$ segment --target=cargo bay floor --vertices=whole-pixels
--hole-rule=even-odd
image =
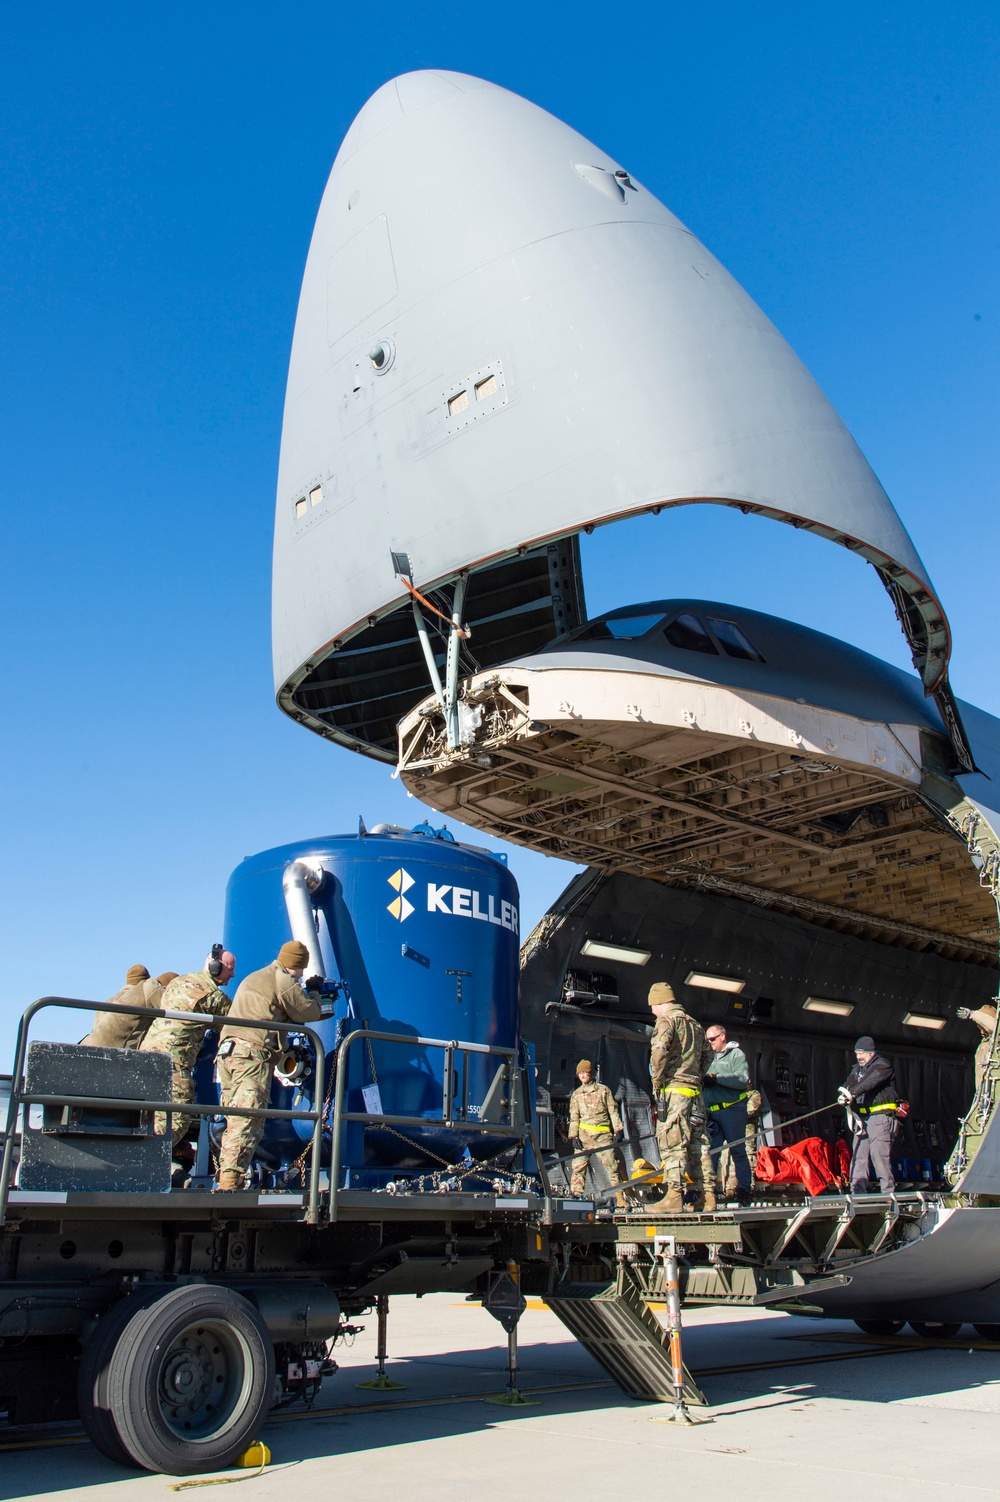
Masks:
[[[821,1321],[744,1308],[688,1310],[685,1315],[686,1356],[710,1398],[712,1423],[690,1429],[659,1423],[669,1409],[626,1399],[550,1312],[533,1299],[521,1322],[522,1391],[536,1393],[538,1405],[510,1410],[481,1402],[503,1388],[506,1343],[501,1329],[480,1307],[452,1294],[392,1300],[389,1329],[389,1375],[406,1389],[381,1395],[354,1386],[374,1375],[375,1321],[370,1317],[352,1349],[337,1351],[342,1370],[325,1384],[320,1401],[310,1415],[295,1407],[268,1423],[262,1435],[272,1451],[272,1464],[262,1475],[244,1478],[238,1502],[277,1502],[291,1491],[360,1502],[382,1493],[415,1502],[479,1499],[518,1502],[586,1495],[613,1497],[652,1486],[676,1496],[740,1495],[741,1502],[768,1502],[777,1494],[809,1494],[811,1502],[841,1502],[846,1487],[890,1502],[997,1494],[995,1435],[1000,1403],[1000,1346],[990,1346],[966,1326],[956,1340],[932,1346],[907,1333],[893,1340],[872,1340],[846,1321]],[[121,1471],[68,1430],[34,1435],[29,1448],[5,1450],[0,1461],[0,1500],[42,1496],[52,1502],[148,1502],[170,1496],[171,1477]],[[0,1438],[1,1453],[16,1437]]]

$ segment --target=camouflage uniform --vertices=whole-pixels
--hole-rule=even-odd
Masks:
[[[81,1040],[82,1044],[128,1049],[138,1049],[151,1023],[151,1019],[133,1014],[97,1012],[91,1032]],[[142,1007],[159,1008],[164,989],[157,979],[147,978],[137,984],[126,986],[108,1000],[115,1004],[131,1004]]]
[[[275,1063],[282,1049],[279,1034],[231,1025],[239,1018],[312,1023],[322,1016],[319,1002],[303,991],[297,980],[276,961],[246,977],[238,987],[229,1015],[232,1020],[222,1031],[218,1066],[222,1108],[234,1106],[250,1109],[268,1107]],[[246,1173],[265,1126],[266,1117],[237,1117],[228,1119],[220,1147],[218,1168],[220,1175],[228,1169]]]
[[[656,1134],[663,1170],[663,1177],[668,1190],[685,1190],[685,1176],[699,1194],[714,1190],[715,1180],[707,1133],[707,1115],[701,1088],[704,1075],[709,1069],[714,1055],[699,1024],[685,1012],[679,1003],[671,1003],[669,1012],[657,1018],[651,1040],[651,1077],[658,1110]]]
[[[140,1045],[141,1050],[162,1052],[171,1059],[173,1073],[171,1099],[181,1103],[193,1103],[196,1098],[192,1071],[200,1052],[206,1029],[198,1014],[227,1015],[231,1000],[206,970],[176,977],[165,989],[161,1001],[162,1008],[195,1014],[191,1022],[165,1018],[154,1019]],[[172,1136],[174,1145],[186,1137],[192,1117],[172,1113]],[[155,1125],[156,1134],[163,1134],[167,1127],[165,1114],[156,1114]]]
[[[607,1172],[612,1185],[623,1183],[626,1178],[612,1134],[622,1130],[622,1121],[614,1096],[608,1087],[593,1080],[575,1089],[570,1099],[569,1138],[579,1137],[585,1149],[598,1149],[592,1156],[596,1156]],[[573,1158],[570,1193],[575,1196],[584,1195],[589,1157],[581,1155]]]
[[[969,1020],[975,1022],[982,1036],[975,1053],[975,1082],[977,1097],[985,1075],[987,1064],[993,1055],[993,1040],[996,1023],[996,1008],[988,1003],[969,1013]]]

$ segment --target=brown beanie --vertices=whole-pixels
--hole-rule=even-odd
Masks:
[[[135,985],[149,978],[149,971],[144,965],[134,965],[128,968],[126,976],[126,984],[130,986]]]
[[[305,968],[309,961],[309,951],[304,943],[292,940],[282,945],[277,957],[277,962],[284,968],[288,970]]]
[[[157,981],[161,986],[166,987],[173,979],[177,978],[178,972],[165,972],[157,977]]]
[[[669,983],[659,982],[652,985],[648,994],[648,1004],[651,1008],[657,1005],[676,1002],[676,997],[672,987]]]
[[[586,1071],[593,1075],[594,1069],[592,1062],[587,1059],[581,1059],[577,1064],[575,1072],[578,1076],[582,1072]]]

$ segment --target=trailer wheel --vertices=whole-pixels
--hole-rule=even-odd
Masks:
[[[881,1319],[855,1320],[856,1326],[865,1333],[875,1336],[893,1336],[899,1334],[904,1327],[905,1321],[901,1320]]]
[[[920,1337],[931,1340],[936,1339],[943,1340],[953,1338],[962,1328],[961,1322],[949,1322],[915,1321],[910,1320],[910,1327]]]
[[[249,1446],[270,1405],[274,1378],[274,1352],[268,1331],[255,1307],[231,1289],[188,1284],[159,1297],[122,1327],[108,1366],[107,1402],[122,1444],[133,1461],[148,1470],[180,1475],[226,1467]]]
[[[1000,1343],[1000,1324],[977,1324],[973,1327],[982,1338],[992,1342],[996,1342]]]
[[[84,1348],[79,1370],[77,1396],[81,1419],[91,1441],[100,1452],[116,1463],[130,1467],[136,1464],[123,1442],[109,1406],[108,1391],[108,1373],[111,1360],[123,1329],[133,1320],[139,1310],[147,1308],[152,1301],[162,1296],[162,1289],[128,1295],[116,1303],[100,1318]]]

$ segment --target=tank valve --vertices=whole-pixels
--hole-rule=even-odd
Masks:
[[[311,1051],[305,1040],[298,1040],[293,1037],[277,1061],[274,1074],[281,1084],[289,1085],[303,1081],[311,1076],[313,1072]]]

